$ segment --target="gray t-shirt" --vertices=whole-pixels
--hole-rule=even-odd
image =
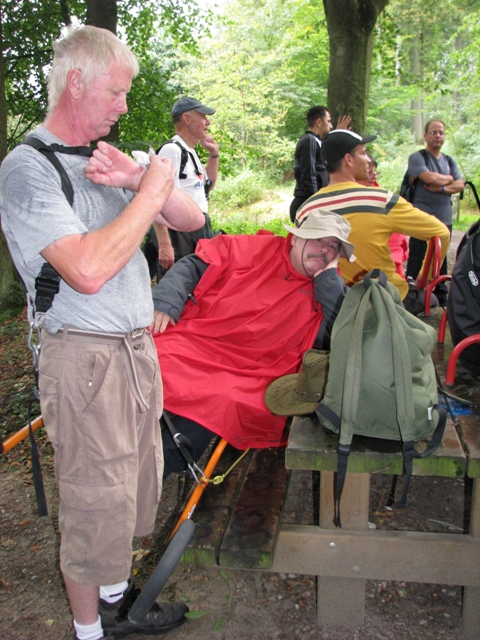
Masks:
[[[412,205],[433,215],[442,222],[447,225],[452,225],[452,213],[451,198],[449,194],[435,193],[425,189],[423,181],[419,180],[416,187]],[[439,159],[438,159],[428,152],[428,162],[419,151],[410,155],[408,165],[408,171],[410,175],[416,178],[424,171],[430,171],[447,175],[451,175],[456,180],[462,178],[456,162],[451,158],[451,167],[446,157],[442,153]]]
[[[35,299],[35,281],[45,260],[39,253],[53,242],[68,235],[83,234],[103,227],[115,219],[128,204],[130,197],[124,190],[96,185],[85,177],[84,170],[88,160],[80,156],[56,153],[72,183],[74,194],[73,209],[69,204],[61,188],[60,175],[53,165],[38,151],[26,145],[19,145],[5,158],[0,169],[0,212],[2,227],[13,259],[31,297]],[[153,308],[148,267],[142,252],[138,249],[128,264],[95,294],[89,295],[79,293],[62,280],[50,310],[46,314],[44,326],[51,332],[55,332],[65,323],[81,329],[108,332],[128,332],[136,328],[148,326],[152,322]],[[32,133],[48,144],[63,142],[41,125]]]

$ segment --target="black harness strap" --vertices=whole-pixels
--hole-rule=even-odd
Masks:
[[[40,272],[35,281],[36,296],[35,299],[35,312],[42,313],[46,313],[52,305],[54,297],[59,290],[61,278],[54,268],[46,261],[42,266]]]
[[[78,155],[84,157],[91,157],[94,151],[90,147],[82,146],[71,147],[57,144],[48,145],[38,138],[32,135],[28,135],[25,139],[22,144],[26,144],[38,150],[45,158],[49,160],[59,173],[63,193],[71,206],[73,206],[74,198],[74,193],[71,181],[63,165],[55,154],[55,152],[71,155]],[[35,308],[35,312],[42,313],[46,313],[52,305],[54,297],[59,289],[61,278],[54,268],[50,264],[46,262],[42,267],[40,272],[35,281],[36,289]]]
[[[178,146],[181,152],[181,158],[179,172],[179,179],[186,179],[187,176],[184,170],[189,158],[193,163],[196,175],[200,177],[203,175],[203,171],[199,168],[194,156],[192,152],[185,147],[177,140],[171,139],[162,144],[157,150],[157,154],[165,145],[170,144],[174,144]]]
[[[57,152],[90,157],[94,151],[88,147],[67,147],[57,144],[49,145],[32,135],[26,137],[22,144],[26,144],[38,150],[43,156],[49,160],[59,173],[63,192],[69,204],[73,206],[74,193],[72,184],[62,164],[55,154]],[[59,290],[61,278],[57,271],[46,261],[42,266],[40,272],[35,281],[36,293],[34,307],[34,313],[45,314],[51,307],[55,296]],[[31,416],[33,400],[30,400],[28,410],[29,434],[31,449],[32,472],[38,512],[40,517],[48,514],[39,454],[32,427]],[[39,400],[38,379],[38,356],[39,344],[34,350],[34,372],[35,382],[34,399]],[[32,326],[28,344],[32,351],[30,341],[32,330]]]

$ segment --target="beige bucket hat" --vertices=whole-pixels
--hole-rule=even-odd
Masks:
[[[269,410],[276,415],[288,416],[309,414],[315,411],[322,398],[327,379],[329,356],[330,352],[313,349],[309,349],[304,355],[301,368],[299,373],[282,376],[271,383],[266,390],[265,402]]]

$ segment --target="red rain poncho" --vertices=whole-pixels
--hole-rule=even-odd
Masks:
[[[224,438],[237,448],[281,446],[286,417],[272,415],[265,405],[264,396],[267,387],[275,378],[299,371],[304,352],[312,347],[323,317],[320,306],[313,298],[313,281],[295,272],[289,260],[290,240],[270,235],[248,236],[234,236],[222,235],[211,241],[200,241],[195,254],[209,266],[193,293],[195,301],[188,301],[177,325],[168,327],[164,333],[155,337],[164,386],[164,405],[167,410],[194,420]]]

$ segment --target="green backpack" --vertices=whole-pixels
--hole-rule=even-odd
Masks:
[[[324,395],[316,411],[320,423],[329,430],[339,434],[339,439],[335,515],[335,525],[340,526],[339,503],[345,479],[350,445],[354,434],[371,437],[401,441],[406,478],[402,497],[397,506],[404,507],[411,476],[413,458],[428,456],[437,449],[442,439],[446,421],[446,411],[439,405],[435,370],[431,355],[436,339],[435,330],[404,309],[397,288],[389,283],[384,272],[373,270],[349,290],[333,326],[328,377]],[[415,448],[414,443],[431,437],[425,450],[420,454]]]

